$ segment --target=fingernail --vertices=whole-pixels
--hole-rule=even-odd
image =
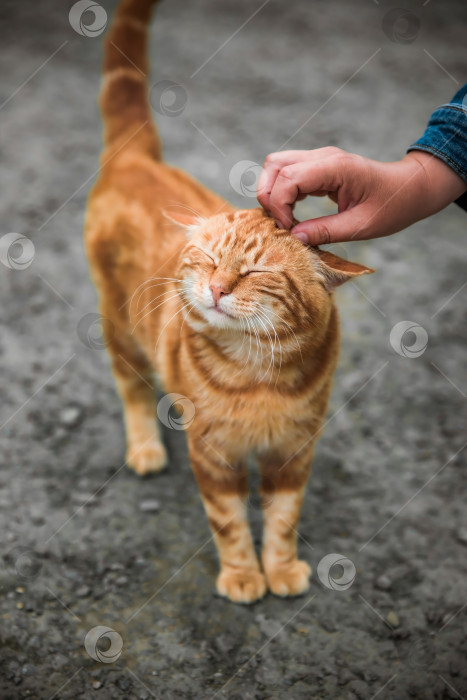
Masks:
[[[304,243],[308,243],[308,239],[305,233],[301,232],[292,232],[292,235]]]

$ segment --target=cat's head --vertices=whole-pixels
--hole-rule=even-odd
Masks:
[[[254,328],[258,330],[284,332],[316,328],[324,314],[328,314],[332,303],[331,294],[337,286],[357,276],[372,272],[370,268],[349,262],[330,253],[306,246],[284,230],[277,229],[275,222],[260,209],[252,209],[219,214],[206,219],[176,215],[169,217],[186,228],[187,244],[181,256],[177,277],[182,278],[183,298],[196,315],[213,327],[243,331]]]

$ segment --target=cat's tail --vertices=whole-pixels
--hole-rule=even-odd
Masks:
[[[156,158],[161,158],[161,144],[153,118],[149,100],[147,76],[149,72],[148,43],[148,30],[153,8],[158,0],[120,0],[104,42],[103,81],[100,96],[100,105],[104,128],[104,147],[114,146],[119,150],[126,148],[134,148],[148,152]]]

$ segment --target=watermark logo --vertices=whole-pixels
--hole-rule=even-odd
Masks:
[[[268,493],[260,491],[256,492],[252,492],[250,489],[246,502],[248,507],[257,510],[265,510],[273,504],[274,500],[274,494],[270,492]]]
[[[82,36],[91,37],[96,37],[103,33],[107,24],[107,14],[105,9],[99,4],[93,0],[79,0],[71,8],[69,14],[69,23],[75,32]],[[88,19],[91,21],[86,21]]]
[[[12,232],[4,235],[0,238],[0,260],[5,267],[14,270],[22,270],[28,268],[33,262],[35,254],[35,247],[32,241],[22,234]]]
[[[409,44],[414,42],[419,33],[421,25],[421,21],[419,17],[408,10],[403,8],[393,8],[384,15],[382,22],[382,28],[384,33],[393,43],[404,44]]]
[[[232,168],[229,175],[229,181],[232,188],[236,193],[244,197],[255,198],[257,194],[257,187],[262,168],[258,163],[248,160],[243,160],[236,163]]]
[[[42,563],[38,554],[32,549],[28,547],[17,545],[5,555],[5,560],[14,570],[16,577],[25,580],[29,580],[35,578],[40,574],[42,567]]]
[[[179,116],[184,110],[188,101],[188,95],[186,90],[183,85],[170,80],[163,80],[154,84],[150,90],[150,101],[156,112],[164,116],[173,117]]]
[[[356,577],[356,568],[353,562],[349,559],[340,554],[334,553],[330,553],[321,559],[317,567],[317,573],[321,582],[326,588],[337,591],[344,591],[351,587]]]
[[[189,399],[181,394],[171,393],[162,397],[159,401],[157,407],[157,413],[162,424],[171,429],[178,430],[183,430],[189,426],[193,421],[196,413],[194,403]]]
[[[121,655],[123,648],[123,640],[120,634],[111,628],[104,626],[97,626],[89,630],[85,637],[84,646],[89,656],[96,661],[107,664],[115,663]]]
[[[412,359],[420,357],[426,350],[428,343],[428,333],[423,327],[416,323],[411,321],[401,321],[394,326],[391,330],[389,340],[392,347],[400,356]]]
[[[77,334],[79,339],[84,346],[92,350],[105,348],[114,335],[114,327],[111,321],[97,313],[88,313],[80,319],[77,325]]]
[[[427,638],[418,640],[411,643],[411,644],[406,657],[406,662],[409,667],[416,669],[421,669],[429,667],[435,662],[436,656],[433,640],[427,637]]]

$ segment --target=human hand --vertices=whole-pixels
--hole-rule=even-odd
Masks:
[[[258,183],[258,200],[265,210],[275,218],[279,227],[289,229],[299,239],[313,246],[323,244],[380,237],[395,233],[424,218],[438,212],[466,191],[467,185],[451,168],[438,158],[422,151],[411,151],[401,161],[386,163],[372,160],[331,147],[307,151],[288,151],[273,153],[266,158]],[[301,222],[293,226],[293,209],[295,202],[307,196],[329,196],[338,206],[338,213]]]

